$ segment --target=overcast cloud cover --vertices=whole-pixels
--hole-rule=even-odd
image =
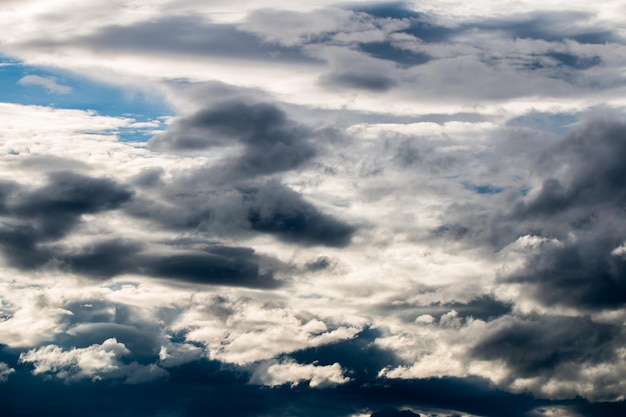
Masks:
[[[85,1],[0,0],[0,416],[308,417],[399,417],[424,416],[557,417],[626,415],[626,7],[623,1],[424,1],[416,2],[320,1],[301,4],[292,1],[96,0]]]

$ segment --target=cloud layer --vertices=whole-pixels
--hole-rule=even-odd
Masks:
[[[314,7],[279,1],[218,3],[161,1],[156,3],[95,1],[86,7],[69,2],[9,1],[0,42],[0,76],[7,95],[0,107],[0,167],[0,414],[20,416],[339,416],[611,416],[624,414],[626,286],[626,168],[625,73],[626,33],[620,1],[601,4],[521,1],[504,8],[489,0],[472,7],[460,2],[320,2]]]

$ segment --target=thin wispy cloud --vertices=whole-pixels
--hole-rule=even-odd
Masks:
[[[19,79],[18,84],[24,86],[37,86],[45,88],[49,92],[60,94],[67,94],[71,92],[72,88],[68,86],[64,85],[58,83],[56,79],[52,77],[46,77],[35,75],[28,75]]]

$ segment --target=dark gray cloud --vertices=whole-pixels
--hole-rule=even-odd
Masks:
[[[292,242],[307,244],[313,244],[339,247],[348,245],[356,229],[355,227],[322,213],[314,206],[306,201],[297,193],[277,183],[268,183],[261,187],[244,190],[245,199],[251,202],[248,214],[248,220],[253,230],[266,233],[274,234],[281,239]]]
[[[621,157],[626,154],[626,124],[611,120],[596,120],[581,126],[544,154],[536,164],[537,170],[547,176],[536,195],[516,204],[511,214],[513,220],[525,229],[517,233],[533,233],[549,238],[557,238],[565,242],[561,245],[547,245],[530,259],[526,268],[507,279],[513,282],[527,283],[535,296],[546,304],[560,304],[590,308],[617,307],[626,304],[626,259],[611,253],[626,240],[626,234],[619,226],[624,220],[624,208],[626,204],[626,170]],[[572,234],[576,235],[575,239],[568,238]]]
[[[528,259],[526,267],[499,278],[501,282],[524,284],[523,291],[546,305],[558,305],[586,309],[618,308],[626,303],[626,259],[613,251],[626,241],[626,234],[620,225],[625,221],[624,212],[626,205],[626,170],[621,160],[626,153],[626,125],[610,115],[582,122],[563,137],[538,146],[526,152],[527,160],[522,162],[540,185],[531,190],[509,190],[488,197],[493,206],[459,204],[451,207],[449,221],[432,231],[432,236],[441,239],[452,239],[472,245],[482,245],[500,250],[525,235],[537,236],[543,239],[557,239],[559,243],[544,243]]]
[[[419,305],[408,303],[401,299],[396,299],[377,308],[378,310],[386,315],[392,314],[396,315],[409,323],[415,322],[415,319],[421,315],[428,314],[439,320],[443,315],[448,313],[453,310],[457,312],[459,317],[470,317],[486,321],[490,321],[511,313],[512,311],[512,304],[500,301],[490,295],[482,295],[466,302],[450,302],[446,303],[440,302],[425,305],[421,304]]]
[[[525,268],[506,277],[501,278],[501,282],[524,284],[524,291],[546,305],[556,305],[587,309],[618,308],[623,306],[626,302],[626,260],[620,256],[610,254],[618,246],[617,239],[599,238],[583,238],[560,247],[546,247],[529,259]]]
[[[306,127],[288,119],[284,112],[273,105],[264,103],[252,104],[241,102],[220,103],[214,107],[202,110],[191,116],[179,120],[166,132],[156,136],[149,141],[149,146],[156,150],[195,151],[221,146],[242,145],[244,149],[239,157],[227,163],[224,169],[233,171],[234,175],[250,176],[268,174],[297,168],[315,156],[316,150],[311,141],[312,131]]]
[[[609,120],[600,119],[590,121],[573,130],[559,143],[544,154],[536,165],[547,177],[538,196],[519,209],[523,213],[562,211],[581,206],[593,207],[599,204],[606,204],[618,208],[626,202],[626,168],[622,162],[622,157],[626,152],[626,124],[618,120]],[[565,173],[548,176],[559,171]]]
[[[209,248],[202,252],[163,256],[146,257],[139,267],[139,271],[152,276],[177,279],[192,283],[214,285],[240,286],[244,287],[269,289],[279,287],[282,283],[276,280],[271,272],[263,272],[259,265],[259,258],[251,248],[242,248],[217,246]]]
[[[159,167],[152,167],[144,170],[131,179],[131,183],[139,188],[145,189],[163,185],[162,176],[164,174],[164,170]]]
[[[74,272],[97,278],[108,278],[127,273],[137,273],[149,276],[196,284],[238,286],[257,288],[275,288],[281,285],[270,271],[262,271],[259,265],[260,259],[251,248],[208,245],[202,250],[189,249],[175,253],[151,254],[142,250],[144,246],[137,243],[118,240],[110,240],[89,246],[76,253],[57,251],[54,257],[63,266]]]
[[[13,225],[4,223],[0,229],[0,244],[5,260],[11,265],[18,268],[27,269],[36,268],[48,262],[51,258],[51,252],[47,249],[38,247],[40,237],[40,233],[32,227],[24,225]]]
[[[25,270],[30,270],[43,267],[50,263],[49,267],[55,268],[97,279],[107,279],[126,274],[141,274],[157,278],[169,279],[173,283],[177,282],[210,285],[240,286],[255,288],[276,288],[282,283],[275,279],[271,271],[262,271],[259,257],[251,248],[208,245],[202,250],[180,250],[176,253],[167,253],[156,255],[147,253],[142,243],[118,239],[111,239],[87,244],[77,250],[67,248],[59,244],[42,247],[38,245],[38,235],[28,228],[14,230],[0,230],[0,239],[4,240],[3,248],[5,256],[12,266]]]
[[[362,51],[375,58],[388,60],[396,63],[402,67],[407,68],[412,66],[424,64],[434,59],[425,53],[416,52],[396,47],[391,43],[385,42],[369,42],[359,44],[359,49]]]
[[[475,358],[493,360],[502,360],[512,369],[516,378],[535,377],[542,375],[556,376],[556,369],[562,365],[579,365],[583,363],[588,366],[600,363],[610,363],[617,357],[616,348],[624,343],[624,336],[619,326],[596,323],[584,317],[543,316],[527,319],[513,319],[506,317],[498,320],[497,330],[485,338],[473,348],[472,354]]]
[[[159,256],[145,254],[145,244],[134,241],[115,238],[95,240],[78,248],[68,247],[58,242],[81,222],[81,216],[120,208],[131,201],[134,192],[129,188],[106,178],[95,178],[72,172],[50,172],[46,185],[32,189],[10,182],[0,183],[0,192],[3,220],[0,226],[0,246],[7,262],[14,267],[25,270],[31,270],[47,266],[94,278],[105,279],[128,273],[142,273],[150,276],[199,284],[245,286],[260,288],[271,288],[279,285],[270,272],[262,272],[259,265],[259,258],[250,248],[230,247],[210,244],[201,250],[184,248],[176,253],[169,252]],[[159,183],[160,171],[150,170],[134,180],[136,184],[154,188]]]
[[[325,256],[321,256],[319,257],[313,261],[309,262],[307,262],[305,266],[308,271],[312,271],[313,272],[325,270],[331,267],[332,265],[332,260],[329,258]]]
[[[397,83],[394,79],[378,74],[361,74],[354,72],[341,72],[327,75],[320,78],[321,84],[328,88],[345,88],[370,91],[375,92],[384,92],[389,90],[394,87]]]
[[[130,214],[144,220],[149,219],[174,230],[187,230],[201,233],[208,237],[218,238],[224,236],[244,238],[252,233],[265,233],[273,235],[282,240],[305,245],[322,245],[340,247],[348,245],[353,235],[358,230],[356,226],[323,212],[296,192],[276,181],[260,182],[243,182],[211,183],[211,174],[216,172],[212,169],[198,169],[182,173],[160,189],[158,199],[138,197],[126,208]]]
[[[127,188],[107,178],[95,178],[69,171],[49,173],[47,184],[37,189],[26,191],[16,194],[11,202],[11,213],[17,217],[27,219],[32,223],[43,238],[58,238],[70,231],[80,220],[80,215],[95,213],[118,208],[132,198],[132,192]]]
[[[125,273],[130,273],[135,272],[134,266],[138,254],[142,248],[142,245],[136,242],[125,241],[120,239],[111,239],[103,241],[91,243],[82,247],[77,251],[70,251],[61,247],[57,247],[53,252],[54,257],[60,264],[61,268],[66,268],[73,272],[97,278],[105,279]]]
[[[59,47],[70,42],[99,52],[114,51],[133,53],[145,53],[194,55],[210,57],[239,58],[251,60],[280,62],[284,64],[293,63],[305,63],[312,64],[320,62],[303,53],[299,48],[286,47],[276,43],[266,42],[251,33],[245,31],[232,24],[222,24],[210,22],[196,16],[171,16],[129,25],[116,25],[106,26],[95,33],[67,41],[50,39],[37,41],[30,44],[41,47]]]
[[[3,219],[0,225],[0,243],[6,259],[11,265],[21,268],[37,268],[52,259],[53,255],[51,248],[39,246],[40,244],[57,240],[71,232],[81,221],[81,216],[119,208],[130,200],[133,194],[131,190],[107,178],[95,178],[68,171],[50,173],[46,185],[33,189],[14,183],[5,182],[1,187],[0,194]]]

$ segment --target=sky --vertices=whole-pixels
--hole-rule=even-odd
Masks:
[[[423,0],[415,2],[240,0],[55,0],[0,0],[0,415],[10,417],[223,417],[598,417],[626,415],[626,5],[622,0],[578,1],[534,0],[498,1]]]

